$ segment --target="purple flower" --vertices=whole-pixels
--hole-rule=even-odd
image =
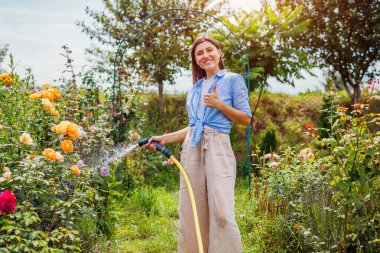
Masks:
[[[82,160],[78,160],[77,164],[76,165],[80,168],[84,167],[85,165],[85,164]]]
[[[100,170],[100,175],[104,177],[110,175],[110,169],[107,167],[102,167]]]
[[[65,139],[65,136],[61,134],[59,137],[59,140],[62,141]]]
[[[82,129],[82,127],[80,127],[81,138],[85,138],[87,136],[87,132]]]

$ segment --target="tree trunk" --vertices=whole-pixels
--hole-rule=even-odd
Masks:
[[[352,95],[351,100],[352,104],[355,104],[360,102],[360,97],[361,93],[360,86],[361,85],[357,84],[353,87],[353,97]]]
[[[159,106],[162,110],[164,106],[163,86],[164,86],[162,81],[159,81],[158,86],[159,90],[158,88],[159,92]]]

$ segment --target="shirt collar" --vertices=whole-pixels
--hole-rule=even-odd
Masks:
[[[227,71],[224,69],[220,71],[214,76],[220,77],[219,78],[224,76],[225,75]],[[194,86],[200,86],[203,81],[205,78],[206,77],[202,77]]]
[[[219,71],[216,75],[216,76],[221,77],[223,77],[225,75],[226,71],[224,68],[223,70]]]

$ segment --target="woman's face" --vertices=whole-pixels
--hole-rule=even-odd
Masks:
[[[205,41],[196,46],[195,53],[195,59],[198,66],[206,71],[214,70],[215,68],[219,68],[219,63],[221,55],[221,53],[212,43],[208,41]]]

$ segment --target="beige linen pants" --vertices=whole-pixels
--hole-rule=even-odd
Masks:
[[[214,130],[205,129],[202,138],[193,149],[191,146],[191,139],[193,134],[193,130],[190,130],[183,144],[181,152],[181,163],[188,176],[193,189],[198,214],[203,245],[205,253],[242,253],[242,246],[240,232],[235,219],[234,208],[234,190],[236,175],[236,162],[234,154],[231,147],[230,139],[228,134],[219,133]],[[179,224],[178,253],[198,253],[198,248],[193,215],[188,190],[181,174],[180,185]]]

